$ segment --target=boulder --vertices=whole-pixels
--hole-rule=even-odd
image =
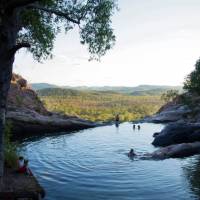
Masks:
[[[43,103],[39,98],[36,92],[29,87],[26,80],[19,75],[13,74],[11,82],[11,86],[8,95],[8,103],[7,107],[6,120],[10,121],[12,125],[13,140],[14,139],[22,138],[30,136],[41,135],[48,133],[62,132],[66,132],[74,130],[77,130],[99,126],[104,124],[90,122],[92,121],[84,120],[74,116],[70,116],[48,111],[43,104]]]
[[[154,134],[155,137],[152,143],[155,146],[167,146],[173,144],[185,143],[189,143],[193,142],[200,141],[200,123],[170,123],[159,133]]]
[[[63,115],[56,113],[52,113],[48,115],[43,115],[33,110],[27,109],[17,109],[16,107],[16,109],[12,111],[10,110],[7,114],[6,118],[11,122],[12,126],[13,139],[25,138],[25,137],[42,135],[51,133],[62,132],[67,132],[75,130],[80,130],[82,129],[96,127],[102,125],[89,121],[85,120],[75,117]]]
[[[159,159],[176,158],[181,158],[191,156],[200,153],[200,142],[196,142],[192,143],[185,143],[172,145],[165,147],[159,149],[148,155],[150,157],[154,159]]]
[[[179,105],[173,105],[169,106],[164,109],[161,110],[161,112],[159,112],[152,116],[148,117],[144,119],[145,122],[158,123],[165,123],[174,122],[182,120],[187,120],[187,116],[191,113],[191,110],[188,108],[189,107],[181,104],[177,104]]]

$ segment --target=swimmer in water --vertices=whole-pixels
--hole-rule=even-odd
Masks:
[[[136,156],[136,155],[133,149],[130,149],[129,154],[128,152],[128,157],[132,157]]]

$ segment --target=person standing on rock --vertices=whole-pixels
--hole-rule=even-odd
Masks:
[[[119,114],[117,114],[115,118],[115,125],[118,129],[119,125],[119,120],[120,122]]]
[[[119,123],[120,120],[119,115],[118,113],[115,118],[115,122],[118,123]]]

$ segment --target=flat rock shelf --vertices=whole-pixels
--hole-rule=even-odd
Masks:
[[[26,199],[39,200],[45,197],[45,192],[41,185],[38,183],[37,179],[33,176],[28,176],[23,174],[19,174],[10,169],[6,169],[5,172],[5,174],[2,181],[0,189],[0,200],[7,200]]]

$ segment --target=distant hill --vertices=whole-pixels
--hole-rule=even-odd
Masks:
[[[145,86],[137,86],[139,87],[134,89],[137,89],[130,94],[136,96],[137,96],[156,95],[160,95],[167,91],[168,90],[178,90],[180,94],[181,93],[183,92],[183,88],[180,86],[149,86],[151,87]]]
[[[51,84],[45,83],[33,83],[29,85],[32,87],[31,88],[36,91],[39,90],[49,88],[58,88],[59,86]]]
[[[45,89],[37,90],[38,95],[41,96],[67,96],[65,97],[70,96],[98,96],[108,94],[112,95],[113,94],[118,94],[118,93],[111,91],[94,91],[84,90],[84,91],[73,89],[54,88],[47,88]]]
[[[63,90],[52,90],[48,92],[54,92],[55,95],[56,91],[60,94],[63,93],[69,93],[73,91],[73,95],[74,93],[74,91],[85,92],[98,92],[117,93],[127,94],[135,96],[156,95],[160,95],[168,90],[174,89],[179,91],[180,93],[183,90],[181,86],[170,86],[150,85],[140,85],[135,87],[111,86],[94,87],[82,86],[73,87],[69,86],[58,86],[44,83],[41,83],[37,84],[32,84],[32,88],[36,90],[48,89],[52,88],[61,89]],[[45,92],[46,94],[48,91],[49,90],[44,90],[43,93]]]
[[[76,90],[69,89],[57,88],[44,88],[46,89],[37,90],[37,93],[41,96],[80,96],[85,94],[85,92]]]
[[[85,87],[87,86],[79,87],[70,87],[77,90],[98,91],[110,91],[119,93],[128,94],[136,96],[151,95],[159,95],[167,91],[172,89],[177,90],[180,92],[183,90],[181,86],[169,86],[151,85],[138,85],[140,86],[132,87],[114,87],[110,86],[96,87]]]
[[[127,94],[132,92],[133,91],[133,87],[113,86],[90,86],[92,87],[86,86],[79,86],[75,87],[66,86],[62,87],[67,89],[70,88],[75,90],[86,91],[105,91],[109,92],[109,91],[121,93]]]

